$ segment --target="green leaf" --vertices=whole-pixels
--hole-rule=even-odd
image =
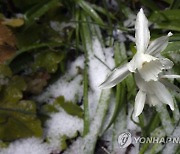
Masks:
[[[152,21],[156,22],[160,21],[175,20],[180,20],[180,10],[178,9],[173,9],[175,10],[170,10],[156,11],[153,13],[152,14],[149,19]]]
[[[166,49],[162,52],[162,55],[168,58],[174,62],[173,70],[178,74],[180,73],[179,64],[180,66],[180,54],[179,56],[180,50],[180,41],[176,41],[176,42],[169,43],[169,44]]]
[[[7,77],[11,77],[12,76],[12,72],[10,68],[6,65],[4,65],[0,64],[0,76]]]
[[[158,27],[156,28],[165,29],[177,31],[180,31],[180,20],[175,20],[173,21],[167,21],[159,23],[157,23],[158,25]]]
[[[174,53],[175,53],[179,54],[180,52],[180,41],[175,41],[177,42],[172,42],[168,44],[167,48],[161,53],[164,55],[168,55]]]
[[[46,52],[42,52],[38,54],[35,60],[35,62],[33,66],[33,69],[36,70],[40,68],[44,68],[50,73],[55,73],[58,67],[58,63],[61,62],[61,61],[64,57],[64,55],[60,53],[49,51],[44,51]]]
[[[142,3],[147,7],[154,11],[157,10],[159,10],[159,8],[158,8],[156,3],[154,1],[150,0],[140,0],[141,2]]]
[[[155,22],[158,26],[160,28],[164,29],[168,29],[173,30],[180,31],[180,11],[179,9],[175,9],[173,10],[169,10],[159,11],[155,11],[151,16],[149,19],[150,20],[153,22]]]
[[[77,105],[72,103],[73,102],[65,102],[64,98],[65,97],[61,96],[57,98],[56,99],[54,103],[54,104],[58,104],[59,105],[69,114],[73,116],[78,116],[79,118],[83,118],[83,112],[82,108]]]
[[[9,87],[14,88],[15,88],[22,91],[26,90],[27,86],[23,78],[19,76],[16,76],[12,77],[11,81],[9,83]]]
[[[13,58],[9,60],[8,63],[9,64],[18,56],[23,53],[36,49],[38,49],[46,47],[55,47],[63,45],[62,44],[55,42],[49,42],[47,43],[33,44],[29,46],[21,48],[21,49],[16,52],[16,54],[12,57]]]
[[[47,115],[47,114],[55,112],[58,112],[58,110],[56,106],[54,105],[56,104],[47,104],[42,106],[41,111],[42,113]]]
[[[67,136],[65,135],[61,137],[61,149],[64,150],[68,147],[67,142],[66,144]]]
[[[1,103],[0,101],[1,105],[3,103],[9,103],[7,102],[15,103],[19,101],[21,99],[22,99],[23,96],[21,90],[17,89],[18,88],[7,86],[9,87],[5,87],[1,92],[1,98],[0,99]]]
[[[39,137],[42,136],[42,131],[41,124],[40,120],[37,119],[36,114],[36,107],[35,102],[22,100],[16,103],[6,103],[2,105],[1,104],[0,111],[1,118],[0,129],[0,139],[4,141],[11,141],[20,138],[35,136]]]

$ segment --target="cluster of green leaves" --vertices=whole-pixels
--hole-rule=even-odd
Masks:
[[[9,67],[5,65],[0,65],[1,80],[0,101],[0,139],[7,142],[12,141],[16,139],[21,138],[33,136],[37,136],[38,137],[42,136],[42,132],[41,121],[37,118],[36,111],[36,103],[30,100],[23,99],[23,91],[25,91],[27,87],[25,82],[23,78],[17,75],[13,76],[11,71]]]
[[[23,24],[19,27],[13,27],[13,22],[8,28],[15,34],[16,42],[16,51],[14,55],[8,57],[0,66],[0,140],[8,143],[17,139],[31,137],[31,136],[42,137],[43,131],[43,126],[42,128],[43,121],[39,112],[39,104],[33,101],[31,96],[41,93],[48,83],[49,78],[55,74],[63,66],[62,62],[65,56],[64,52],[67,48],[67,37],[62,37],[50,27],[50,22],[54,20],[59,20],[58,12],[61,5],[60,1],[56,0],[49,1],[47,0],[38,1],[34,0],[30,1],[13,0],[11,3],[10,1],[4,2],[0,2],[0,7],[7,9],[2,9],[1,16],[1,21],[5,18],[15,18],[15,14],[19,12],[25,15],[21,17],[21,21],[24,20]],[[5,40],[7,44],[12,40],[10,37]],[[6,56],[6,52],[0,51],[2,56]],[[64,31],[62,35],[64,36],[66,32]],[[0,45],[5,45],[1,43]]]

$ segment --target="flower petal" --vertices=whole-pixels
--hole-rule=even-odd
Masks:
[[[137,52],[142,53],[144,53],[146,50],[148,46],[150,38],[150,33],[148,27],[148,21],[145,15],[144,14],[142,7],[137,15],[135,26],[135,36],[136,42]]]
[[[142,67],[142,68],[138,70],[142,78],[146,81],[152,81],[150,80],[157,81],[158,79],[158,75],[161,71],[162,72],[163,67],[160,61],[158,60],[153,60],[149,62],[145,62]]]
[[[137,70],[141,69],[144,63],[147,62],[147,63],[153,60],[157,60],[157,58],[147,54],[140,53],[136,53],[133,58],[128,64],[128,68],[130,72],[136,72],[136,69],[139,69]]]
[[[142,91],[147,92],[147,85],[148,87],[147,82],[144,81],[140,75],[138,71],[136,74],[135,72],[135,79],[137,87]]]
[[[180,93],[180,89],[175,85],[170,82],[167,81],[163,79],[159,79],[161,80],[159,81],[167,87]]]
[[[150,81],[151,82],[146,82],[141,76],[138,71],[136,74],[135,72],[135,78],[136,84],[140,90],[148,94],[154,94],[154,91],[150,88],[152,87],[148,85],[152,82]]]
[[[99,87],[104,89],[105,88],[110,88],[114,86],[126,78],[129,74],[130,73],[128,69],[127,64],[125,64],[115,69],[110,73],[106,79]]]
[[[134,113],[135,117],[139,116],[143,110],[146,98],[146,93],[142,92],[144,91],[139,90],[136,96],[135,100]]]
[[[158,38],[151,42],[148,48],[145,53],[149,54],[154,55],[158,54],[166,48],[168,44],[169,38],[169,36],[172,36],[172,33],[168,33],[168,35],[167,36],[163,36]]]
[[[127,64],[128,70],[131,72],[135,72],[137,68],[137,62],[136,64],[137,59],[136,61],[137,57],[137,54],[135,54],[131,61]]]
[[[156,81],[152,82],[151,83],[151,89],[155,90],[154,91],[154,93],[159,99],[160,101],[161,99],[161,103],[162,102],[169,105],[172,111],[173,109],[174,111],[174,106],[173,99],[170,93],[163,84],[158,81],[154,82]]]
[[[167,58],[160,58],[160,61],[163,66],[163,69],[171,69],[173,67],[174,63],[170,60]]]
[[[156,95],[152,94],[151,94],[147,96],[147,98],[149,105],[155,106],[156,105],[161,103],[161,102],[157,97]]]

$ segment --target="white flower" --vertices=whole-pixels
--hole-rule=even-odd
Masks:
[[[135,99],[134,111],[134,115],[138,117],[141,113],[144,107],[145,102],[147,102],[150,106],[154,106],[158,104],[163,103],[167,104],[170,106],[171,110],[174,110],[174,106],[173,99],[170,93],[166,87],[165,88],[164,84],[169,87],[180,92],[180,89],[174,85],[170,83],[165,81],[166,82],[161,81],[162,78],[180,78],[180,76],[178,75],[164,75],[160,76],[159,81],[154,81],[152,80],[148,82],[146,81],[141,77],[139,72],[135,73],[135,80],[139,90]]]
[[[150,42],[150,33],[148,27],[148,21],[144,13],[142,8],[139,12],[137,15],[135,27],[135,35],[137,52],[129,63],[123,65],[113,70],[103,83],[99,86],[102,88],[110,88],[114,86],[126,78],[131,72],[135,73],[135,77],[137,86],[138,86],[139,90],[135,99],[135,105],[134,112],[135,116],[140,115],[144,107],[145,101],[146,101],[151,105],[155,105],[160,102],[162,102],[169,105],[172,110],[174,110],[174,106],[172,96],[163,84],[159,81],[160,75],[164,69],[169,69],[173,67],[173,62],[168,59],[161,56],[160,53],[162,51],[167,47],[169,38],[173,34],[169,32],[167,36],[163,36],[154,40],[154,41]],[[179,75],[172,75],[168,76],[166,75],[163,77],[172,78],[179,78]]]

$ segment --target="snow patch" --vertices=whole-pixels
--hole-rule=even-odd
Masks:
[[[52,114],[51,113],[51,117],[46,123],[46,127],[45,134],[47,137],[53,149],[59,149],[60,151],[61,139],[64,135],[65,136],[69,138],[75,137],[77,132],[78,132],[82,133],[83,129],[83,120],[77,117],[73,116],[72,116],[68,114],[64,111],[60,111],[60,112]]]
[[[97,39],[99,38],[94,37],[92,44],[92,52],[90,48],[88,52],[89,54],[89,66],[88,70],[89,78],[89,83],[90,89],[88,97],[89,97],[89,103],[90,113],[90,117],[93,117],[96,111],[97,106],[100,96],[101,90],[99,87],[99,86],[105,79],[107,75],[115,65],[114,61],[113,56],[114,53],[112,48],[104,48],[101,44],[101,42]]]
[[[75,100],[80,101],[83,95],[83,87],[82,82],[83,78],[81,74],[79,74],[78,69],[79,68],[83,69],[84,67],[84,58],[83,56],[79,56],[75,61],[71,63],[67,70],[68,70],[68,72],[53,84],[49,86],[45,92],[36,98],[37,101],[40,102],[52,102],[54,99],[55,98],[59,96],[64,96],[65,100],[74,102]]]
[[[32,137],[34,138],[31,138],[19,140],[16,141],[11,143],[8,148],[0,150],[0,154],[50,154],[50,153],[52,150],[47,143],[42,143],[44,142],[40,139],[36,138]]]

